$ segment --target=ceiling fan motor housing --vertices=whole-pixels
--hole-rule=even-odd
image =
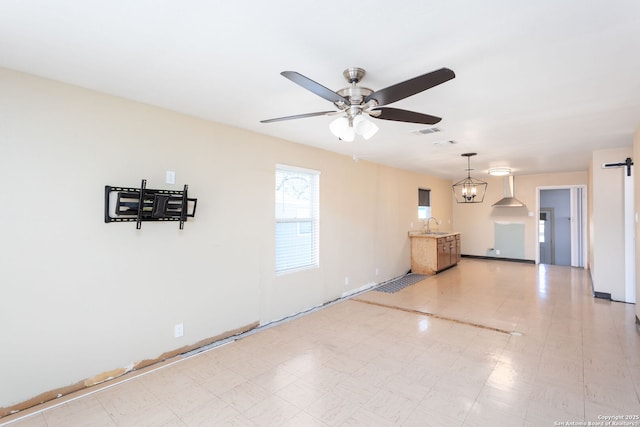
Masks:
[[[343,75],[346,80],[351,84],[356,84],[361,81],[364,76],[365,76],[366,72],[364,69],[356,67],[351,67],[344,70]]]

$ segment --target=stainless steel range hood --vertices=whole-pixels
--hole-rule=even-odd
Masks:
[[[492,205],[492,207],[523,207],[526,205],[519,200],[515,198],[514,187],[514,177],[511,175],[504,177],[504,197],[497,202]]]

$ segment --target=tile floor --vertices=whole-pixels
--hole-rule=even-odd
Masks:
[[[588,272],[575,268],[465,259],[458,266],[392,294],[372,291],[219,347],[48,409],[34,408],[31,415],[0,420],[12,427],[103,426],[451,426],[554,426],[603,421],[602,417],[619,415],[640,416],[640,336],[635,325],[634,305],[604,301],[592,298]]]

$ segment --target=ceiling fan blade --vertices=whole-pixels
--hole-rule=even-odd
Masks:
[[[333,103],[342,102],[348,105],[350,104],[349,100],[346,98],[333,91],[295,71],[283,71],[281,74],[295,83],[325,99]]]
[[[282,121],[311,117],[324,115],[328,115],[332,113],[336,113],[336,111],[322,111],[324,112],[319,112],[300,114],[298,115],[288,116],[276,118],[264,120],[261,120],[260,123],[268,123]]]
[[[455,73],[451,70],[447,68],[441,68],[441,69],[416,77],[374,92],[369,95],[365,98],[365,102],[372,100],[376,100],[379,105],[387,105],[418,93],[443,83],[455,77]]]
[[[433,125],[443,120],[439,117],[406,110],[386,107],[381,107],[370,111],[370,116],[376,118],[386,120],[405,122],[424,124]],[[379,116],[376,112],[380,112]]]

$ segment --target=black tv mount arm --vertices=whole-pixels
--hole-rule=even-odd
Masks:
[[[184,190],[163,190],[146,188],[146,180],[142,179],[140,188],[105,186],[105,223],[116,222],[136,222],[136,229],[140,229],[143,221],[180,221],[179,229],[183,229],[188,217],[194,217],[197,203],[197,199],[188,197],[188,185],[184,185]]]

